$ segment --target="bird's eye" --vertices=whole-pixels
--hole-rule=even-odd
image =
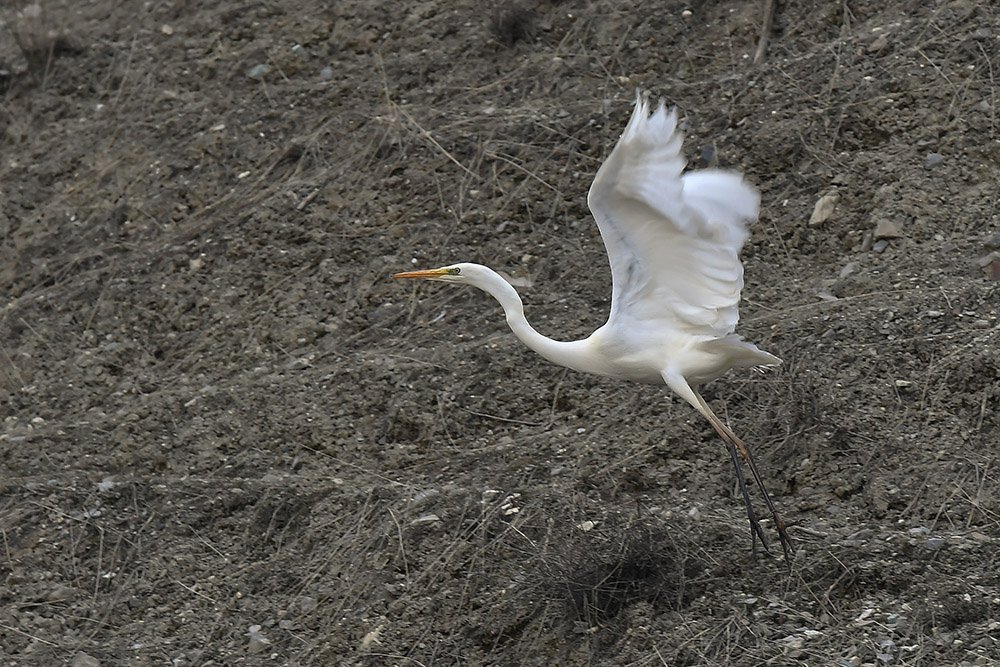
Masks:
[[[457,267],[453,267],[446,270],[447,273],[451,275],[458,275],[461,273],[461,269]]]

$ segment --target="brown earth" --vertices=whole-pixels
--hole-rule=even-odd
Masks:
[[[481,665],[1000,665],[1000,304],[1000,141],[1000,8],[984,0],[778,2],[766,58],[753,64],[762,15],[760,1],[539,2],[515,11],[474,2],[53,2],[19,16],[10,5],[0,11],[0,294],[0,465],[0,658],[9,665]],[[776,373],[734,374],[708,387],[708,399],[752,445],[798,549],[790,566],[779,555],[752,557],[745,515],[724,446],[698,414],[662,389],[585,376],[554,367],[519,345],[492,299],[474,289],[392,282],[391,273],[463,260],[484,262],[521,278],[529,316],[542,332],[563,339],[585,336],[607,316],[610,280],[603,245],[584,203],[590,180],[626,123],[637,86],[678,105],[686,125],[689,162],[741,168],[763,191],[763,211],[744,253],[747,283],[739,333],[786,360]],[[814,205],[826,194],[838,197],[830,218],[810,223]]]

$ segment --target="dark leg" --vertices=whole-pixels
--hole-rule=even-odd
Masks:
[[[744,479],[736,453],[737,449],[746,462],[763,495],[776,527],[786,560],[789,561],[794,550],[784,522],[778,513],[769,495],[749,449],[715,414],[696,390],[680,375],[664,370],[662,375],[667,386],[701,412],[709,421],[727,445],[736,470],[737,476],[747,509],[755,548],[758,536],[767,550],[767,544],[749,498]]]
[[[771,499],[751,453],[749,449],[711,410],[702,398],[702,407],[707,418],[729,447],[737,469],[738,478],[744,494],[744,501],[749,505],[749,500],[744,485],[744,481],[734,452],[737,448],[740,454],[746,462],[764,497],[768,509],[774,521],[786,560],[790,558],[794,550],[784,522],[778,513]]]
[[[744,500],[746,508],[752,536],[752,553],[755,561],[757,556],[756,547],[758,537],[765,550],[770,552],[767,541],[758,519],[752,505],[746,486],[744,476],[741,469],[735,445],[731,442],[727,442],[727,446],[729,450],[735,469],[740,490]]]

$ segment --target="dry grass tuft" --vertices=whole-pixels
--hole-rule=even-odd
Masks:
[[[592,628],[612,620],[634,603],[645,602],[664,609],[677,610],[687,607],[699,588],[691,583],[708,567],[686,535],[674,526],[651,518],[620,518],[621,522],[606,522],[604,527],[585,532],[578,526],[567,526],[568,531],[540,561],[538,573],[548,596],[565,601],[573,620]]]
[[[489,24],[492,34],[502,44],[510,46],[519,41],[529,41],[534,33],[534,12],[517,1],[507,1],[496,4],[491,12]]]

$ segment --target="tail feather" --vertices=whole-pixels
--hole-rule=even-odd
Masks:
[[[751,367],[759,370],[780,365],[784,362],[773,354],[761,350],[754,344],[743,340],[739,335],[735,333],[704,342],[705,347],[717,353],[726,355],[732,368],[742,368]]]

